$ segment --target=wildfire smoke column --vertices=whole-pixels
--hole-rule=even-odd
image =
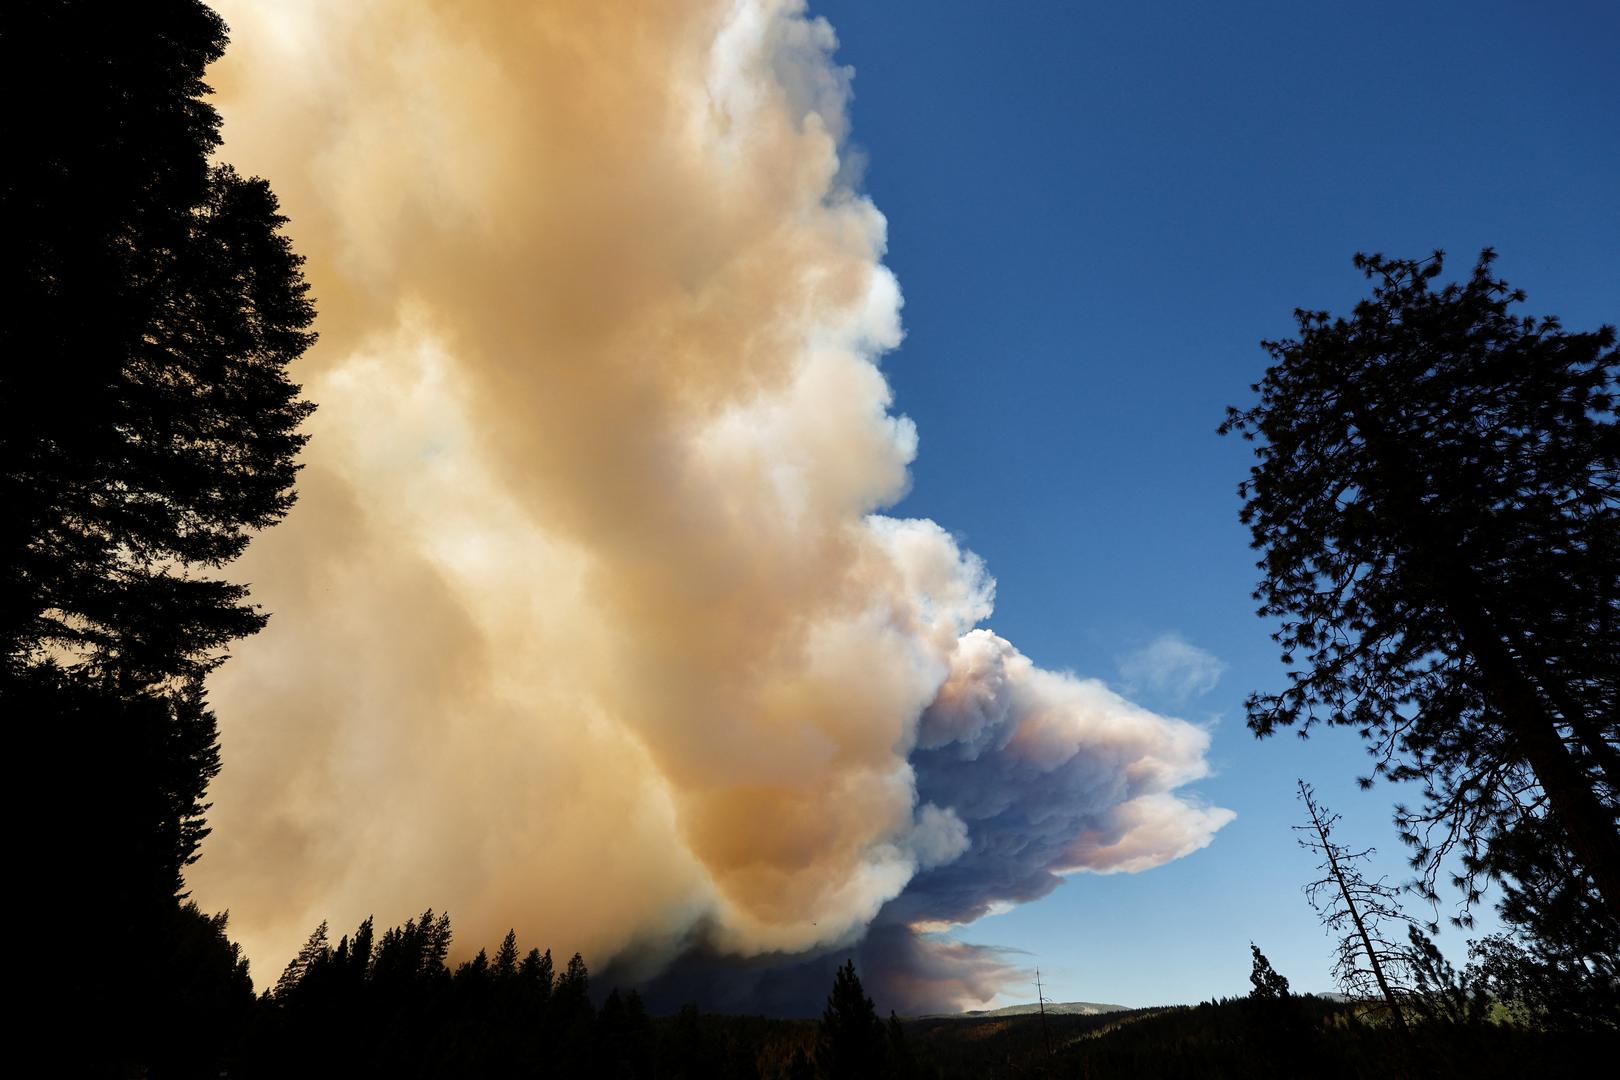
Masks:
[[[461,942],[495,941],[506,929],[654,973],[701,932],[706,946],[737,957],[811,955],[896,925],[923,950],[926,930],[1041,894],[1070,870],[1141,870],[1203,846],[1230,816],[1174,792],[1204,773],[1205,733],[1133,706],[1098,685],[1038,669],[988,630],[994,581],[933,522],[882,516],[904,493],[917,435],[892,404],[877,358],[900,343],[900,290],[883,261],[885,221],[852,185],[842,155],[851,73],[833,62],[834,32],[795,2],[222,4],[234,43],[214,72],[229,159],[275,181],[319,303],[321,338],[300,374],[316,413],[297,512],[251,548],[245,574],[274,618],[213,680],[226,768],[213,788],[212,835],[190,882],[202,904],[229,910],[262,981],[319,920],[399,919],[429,903],[453,912]],[[960,882],[1023,827],[1040,831],[1024,862],[967,897]],[[927,977],[916,997],[982,998],[985,981]],[[1016,811],[1034,775],[1051,813]]]

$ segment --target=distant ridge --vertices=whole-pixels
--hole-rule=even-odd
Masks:
[[[1097,1015],[1114,1012],[1128,1011],[1128,1007],[1115,1004],[1088,1002],[1047,1002],[1045,1008],[1047,1015]],[[1037,1014],[1040,1010],[1039,1003],[1027,1003],[1007,1006],[990,1010],[969,1010],[955,1015],[968,1018],[988,1018]]]

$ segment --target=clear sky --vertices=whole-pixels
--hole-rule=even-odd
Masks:
[[[1620,5],[1605,3],[1205,4],[811,0],[839,32],[839,60],[856,68],[852,140],[868,154],[865,187],[889,220],[889,258],[905,293],[905,344],[885,362],[899,410],[916,420],[921,438],[912,492],[897,512],[935,518],[985,558],[1000,584],[993,626],[1041,664],[1105,678],[1147,706],[1213,725],[1216,775],[1198,788],[1239,815],[1205,851],[1142,875],[1076,876],[1048,898],[965,928],[961,938],[1031,951],[1054,998],[1145,1004],[1246,992],[1251,938],[1298,989],[1330,989],[1331,945],[1298,891],[1313,866],[1288,830],[1301,817],[1292,786],[1303,775],[1344,819],[1347,840],[1379,845],[1391,876],[1403,877],[1402,853],[1389,822],[1393,788],[1355,789],[1367,759],[1345,733],[1255,741],[1242,724],[1245,693],[1281,684],[1282,669],[1249,595],[1256,576],[1234,489],[1250,463],[1246,445],[1214,435],[1225,405],[1242,403],[1265,365],[1258,340],[1288,335],[1294,306],[1346,311],[1365,290],[1349,259],[1358,250],[1417,257],[1441,247],[1460,273],[1486,244],[1499,249],[1499,272],[1530,294],[1526,311],[1557,314],[1576,330],[1620,320]],[[1171,633],[1227,665],[1204,694],[1130,685],[1121,660]],[[1460,960],[1463,934],[1448,927],[1441,941]]]

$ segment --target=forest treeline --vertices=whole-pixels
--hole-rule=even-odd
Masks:
[[[1372,291],[1349,315],[1298,311],[1296,337],[1264,344],[1272,363],[1220,430],[1253,441],[1257,463],[1239,490],[1258,561],[1260,615],[1273,621],[1288,685],[1249,697],[1247,722],[1257,737],[1327,723],[1357,730],[1370,753],[1368,777],[1416,794],[1394,812],[1415,876],[1408,889],[1357,878],[1358,853],[1335,847],[1331,816],[1302,790],[1325,869],[1313,897],[1341,943],[1339,973],[1353,1001],[1300,998],[1258,967],[1250,998],[1103,1018],[883,1022],[846,964],[819,1021],[648,1014],[634,992],[593,993],[584,960],[506,942],[451,967],[449,919],[434,911],[378,933],[369,921],[333,942],[321,928],[278,981],[256,992],[226,919],[189,903],[184,876],[208,834],[207,791],[222,762],[205,680],[268,617],[222,569],[292,508],[308,403],[288,370],[314,341],[315,306],[270,185],[213,160],[221,127],[203,75],[227,47],[224,22],[200,0],[29,0],[0,8],[0,66],[15,89],[0,196],[4,286],[16,317],[0,321],[0,649],[0,694],[17,758],[61,786],[29,816],[20,851],[54,924],[25,943],[83,941],[93,963],[27,957],[50,985],[34,999],[62,1003],[81,1020],[82,1039],[59,1047],[63,1073],[118,1077],[307,1075],[692,1077],[1488,1075],[1612,1044],[1620,1021],[1620,446],[1614,328],[1577,333],[1518,311],[1525,297],[1495,274],[1489,250],[1460,282],[1443,283],[1444,259],[1357,258]],[[1455,901],[1451,918],[1465,931],[1490,889],[1507,930],[1475,941],[1462,971],[1447,965],[1406,903]]]
[[[272,986],[255,998],[243,965],[230,986],[216,986],[208,1017],[216,1040],[180,1043],[188,1053],[151,1062],[157,1075],[611,1078],[618,1080],[965,1080],[998,1077],[1159,1078],[1300,1076],[1358,1078],[1401,1076],[1474,1078],[1520,1076],[1528,1060],[1546,1077],[1588,1075],[1619,1048],[1613,1029],[1564,1017],[1535,1024],[1501,1014],[1514,1006],[1434,958],[1435,974],[1426,994],[1408,999],[1410,1025],[1398,1029],[1380,1001],[1292,994],[1288,980],[1252,945],[1251,994],[1244,998],[1088,1015],[881,1019],[851,963],[837,971],[820,1020],[708,1015],[689,1005],[673,1016],[650,1017],[636,992],[593,990],[587,965],[578,953],[559,966],[549,951],[521,948],[513,931],[495,948],[452,966],[450,918],[432,910],[379,934],[369,918],[334,942],[322,923]]]
[[[511,930],[492,955],[485,949],[453,967],[448,961],[453,933],[449,915],[428,910],[400,926],[377,932],[370,918],[332,942],[326,924],[319,925],[273,985],[255,998],[245,965],[236,960],[229,979],[217,980],[210,989],[212,1040],[177,1041],[170,1055],[149,1062],[156,1075],[274,1077],[293,1075],[436,1077],[790,1078],[794,1080],[834,1077],[906,1078],[927,1075],[911,1053],[898,1018],[882,1023],[850,963],[837,973],[820,1022],[702,1015],[691,1005],[673,1017],[653,1019],[634,990],[593,994],[588,967],[578,952],[559,966],[548,949],[521,950]],[[207,920],[192,910],[192,917],[217,932],[216,943],[234,959],[221,920]]]

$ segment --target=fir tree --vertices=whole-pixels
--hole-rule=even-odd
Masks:
[[[880,1075],[883,1067],[887,1034],[871,999],[867,997],[850,959],[837,972],[818,1028],[817,1065],[830,1080],[853,1080]]]
[[[331,958],[331,950],[328,943],[328,922],[324,921],[313,931],[295,958],[286,966],[271,992],[273,998],[279,1001],[286,1001],[296,994],[309,975]]]
[[[20,105],[7,113],[7,166],[0,175],[0,274],[12,316],[0,326],[0,694],[23,761],[73,760],[74,797],[56,819],[52,843],[39,845],[34,866],[57,883],[66,924],[97,925],[120,964],[80,978],[74,992],[89,1013],[108,1018],[109,1070],[139,1072],[178,1051],[161,1045],[188,990],[172,958],[193,954],[194,921],[182,915],[183,875],[205,834],[206,789],[219,768],[215,721],[202,686],[231,643],[262,628],[267,617],[221,569],[292,506],[301,423],[310,412],[287,368],[312,342],[313,307],[269,185],[211,160],[221,138],[203,74],[226,46],[226,27],[198,0],[129,5],[76,0],[33,0],[4,8],[0,63]],[[130,970],[170,973],[131,1001],[118,982]]]
[[[1250,695],[1247,720],[1257,735],[1318,722],[1354,727],[1368,740],[1376,772],[1420,785],[1425,804],[1396,814],[1431,898],[1450,851],[1463,856],[1464,918],[1488,878],[1544,879],[1547,887],[1590,896],[1614,919],[1620,908],[1620,663],[1620,434],[1614,390],[1619,359],[1613,327],[1568,334],[1554,318],[1522,318],[1510,309],[1524,297],[1490,272],[1494,255],[1486,250],[1467,280],[1436,288],[1442,257],[1419,261],[1357,256],[1373,292],[1348,318],[1299,310],[1297,339],[1265,343],[1272,359],[1250,408],[1230,410],[1221,431],[1257,441],[1258,463],[1240,489],[1255,548],[1261,550],[1260,614],[1277,619],[1290,686],[1279,693]],[[1569,909],[1555,904],[1525,912],[1561,918]]]
[[[1266,1000],[1278,1000],[1288,998],[1291,994],[1289,981],[1274,969],[1268,959],[1255,944],[1251,941],[1252,967],[1250,978],[1252,986],[1251,998]]]
[[[498,951],[493,964],[493,974],[498,980],[505,982],[515,978],[517,972],[518,952],[515,930],[509,930]]]

